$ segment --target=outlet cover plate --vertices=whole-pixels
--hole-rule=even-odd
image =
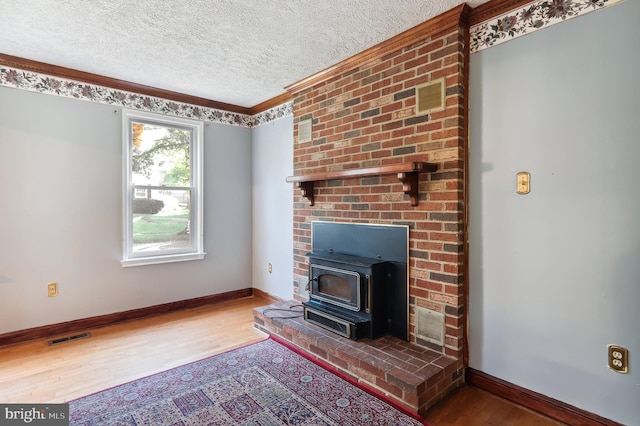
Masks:
[[[610,369],[619,373],[628,373],[628,351],[626,348],[616,345],[611,344],[607,346],[608,350],[608,366]]]

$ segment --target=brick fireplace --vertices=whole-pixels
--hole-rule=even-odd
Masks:
[[[463,381],[465,302],[464,271],[465,243],[465,193],[468,42],[468,7],[460,6],[314,76],[288,87],[294,98],[294,175],[299,176],[328,173],[329,178],[316,180],[311,187],[302,185],[294,193],[294,280],[305,282],[308,274],[308,252],[312,251],[311,222],[318,221],[404,225],[409,226],[409,339],[389,351],[407,350],[428,364],[437,358],[438,389],[427,389],[435,382],[425,378],[414,395],[391,395],[422,412]],[[405,185],[397,173],[331,178],[331,172],[371,169],[413,162],[434,164],[435,171],[418,174],[417,201],[405,193]],[[422,113],[417,111],[416,88],[439,79],[444,80],[444,110]],[[445,321],[442,343],[436,343],[416,332],[424,312],[436,314]],[[300,332],[306,325],[293,329],[275,325],[271,328],[263,326],[269,333],[279,329],[289,337]],[[333,364],[344,369],[346,361],[334,357]],[[313,191],[313,205],[301,193]],[[325,339],[314,333],[300,340]],[[310,121],[311,128],[300,129]],[[296,285],[295,297],[301,301]],[[384,390],[385,384],[376,387]]]

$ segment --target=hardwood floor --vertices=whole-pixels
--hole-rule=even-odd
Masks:
[[[246,344],[264,339],[265,335],[253,329],[252,307],[270,304],[269,299],[249,297],[219,304],[181,311],[90,330],[91,337],[50,346],[47,340],[38,340],[0,348],[0,401],[6,403],[32,403],[65,402],[110,387],[190,362]]]
[[[253,329],[252,308],[273,303],[269,299],[256,296],[236,300],[90,330],[91,337],[51,346],[48,341],[59,336],[4,347],[0,347],[0,403],[50,403],[64,402],[126,382],[254,342],[264,339],[265,335]],[[463,387],[430,411],[427,420],[435,426],[514,425],[530,425],[543,426],[560,424],[473,387]]]
[[[487,392],[471,386],[466,386],[459,389],[443,401],[431,409],[426,419],[435,426],[479,426],[483,425],[500,426],[510,425],[527,426],[541,426],[564,425],[558,422],[493,395]]]

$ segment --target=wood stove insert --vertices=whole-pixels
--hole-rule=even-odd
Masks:
[[[304,304],[304,319],[354,340],[361,338],[376,338],[388,333],[390,319],[386,304],[388,299],[389,287],[388,280],[391,274],[389,262],[380,260],[342,254],[317,254],[309,253],[309,290],[310,300]]]
[[[307,254],[308,260],[309,300],[304,303],[304,318],[308,321],[352,340],[364,338],[374,339],[386,334],[408,340],[408,284],[407,279],[408,227],[396,225],[377,225],[328,222],[312,222],[312,252]]]

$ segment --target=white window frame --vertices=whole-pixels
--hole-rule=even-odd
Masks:
[[[201,121],[192,120],[140,111],[123,109],[122,119],[123,135],[124,182],[123,187],[123,254],[121,262],[122,267],[125,267],[204,259],[205,255],[203,241],[203,149],[204,127]],[[131,154],[133,145],[132,122],[140,122],[172,127],[188,128],[192,133],[190,149],[190,190],[190,222],[189,229],[192,240],[191,247],[167,251],[153,251],[142,254],[133,252],[133,224],[132,201],[136,195],[132,181],[132,173]],[[150,186],[149,189],[167,189],[167,187],[154,187]]]

